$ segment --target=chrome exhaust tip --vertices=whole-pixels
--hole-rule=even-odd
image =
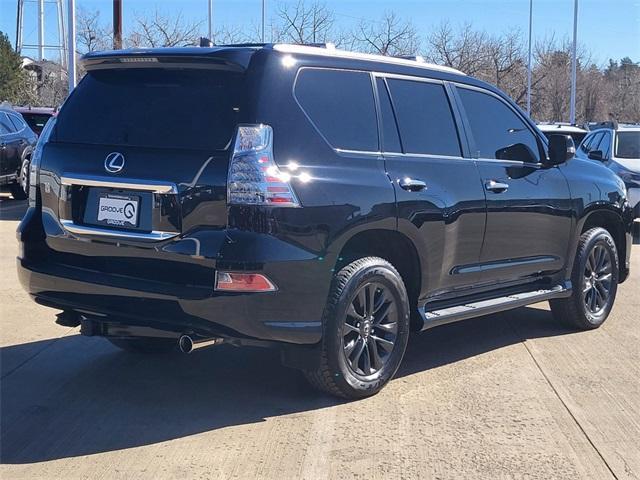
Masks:
[[[178,341],[178,346],[181,352],[188,354],[198,349],[218,345],[224,342],[224,339],[219,337],[207,338],[194,338],[188,335],[181,335]]]

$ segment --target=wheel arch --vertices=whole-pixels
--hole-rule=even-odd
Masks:
[[[600,205],[592,209],[588,212],[579,220],[574,241],[573,254],[571,258],[575,259],[575,253],[580,236],[591,228],[600,227],[608,231],[614,240],[618,254],[619,266],[620,270],[619,279],[620,283],[624,281],[628,275],[628,271],[624,265],[627,249],[627,238],[625,226],[625,222],[621,213],[607,205]],[[573,268],[573,260],[571,265]]]
[[[416,247],[409,237],[396,230],[378,229],[371,229],[358,232],[349,238],[341,248],[336,260],[334,271],[338,271],[356,259],[369,256],[375,256],[385,259],[394,266],[401,276],[406,288],[410,303],[412,328],[416,327],[416,323],[421,321],[417,316],[417,306],[422,286],[422,263]]]

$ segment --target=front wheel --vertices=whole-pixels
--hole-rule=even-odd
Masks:
[[[612,308],[616,296],[619,274],[619,268],[618,257],[615,243],[609,232],[602,228],[593,228],[582,234],[580,238],[575,260],[571,279],[573,289],[570,297],[550,301],[551,310],[555,318],[571,326],[581,329],[595,329],[604,323]]]
[[[324,333],[321,345],[320,364],[317,369],[305,372],[307,378],[312,385],[319,389],[342,398],[355,399],[373,395],[382,389],[397,371],[405,351],[409,333],[409,302],[405,286],[398,272],[389,262],[377,257],[367,257],[355,261],[341,269],[334,278],[323,320]]]

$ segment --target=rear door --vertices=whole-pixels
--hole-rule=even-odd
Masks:
[[[421,255],[428,263],[422,266],[423,290],[430,296],[472,286],[479,278],[479,272],[470,267],[479,261],[485,222],[484,194],[475,162],[470,158],[465,158],[452,107],[445,84],[441,81],[388,75],[376,77],[376,82],[382,123],[383,149],[387,171],[396,191],[398,223],[399,230],[412,237],[415,244],[420,245]]]
[[[554,272],[563,268],[571,229],[571,199],[568,184],[560,169],[544,167],[541,161],[544,153],[541,143],[531,127],[517,111],[497,95],[474,87],[458,85],[456,91],[467,122],[471,148],[477,162],[486,195],[487,220],[484,242],[480,259],[483,283],[510,282],[524,281],[543,273]]]

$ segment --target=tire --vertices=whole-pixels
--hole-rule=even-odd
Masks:
[[[26,158],[22,163],[20,170],[18,174],[18,183],[21,188],[24,192],[27,197],[29,193],[30,181],[30,158]]]
[[[308,381],[317,389],[342,398],[353,399],[368,397],[379,392],[394,375],[399,367],[406,348],[410,325],[410,306],[405,286],[398,272],[389,262],[377,257],[366,257],[355,261],[344,267],[335,275],[323,317],[323,336],[320,347],[320,361],[317,369],[304,371]]]
[[[581,235],[578,246],[571,278],[573,289],[570,297],[550,301],[551,310],[555,318],[569,326],[583,330],[595,329],[602,325],[607,318],[614,304],[617,289],[619,274],[619,262],[615,242],[607,230],[598,227],[589,230]]]
[[[177,341],[173,339],[157,338],[107,338],[107,340],[115,346],[129,353],[144,354],[157,354],[168,353],[177,348]]]

